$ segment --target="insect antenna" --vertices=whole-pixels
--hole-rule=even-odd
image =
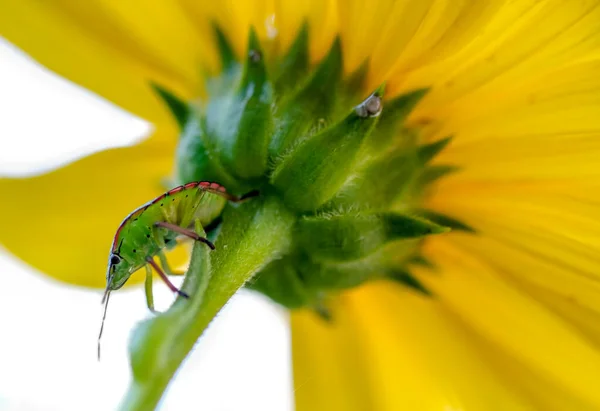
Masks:
[[[104,305],[104,310],[100,329],[98,338],[97,347],[97,351],[98,361],[100,361],[101,349],[101,339],[103,332],[104,325],[106,317],[110,294],[110,287],[111,279],[113,278],[109,278],[102,300],[102,302]]]
[[[106,288],[103,294],[103,297],[101,301],[101,304],[104,304],[106,299],[107,299],[110,292],[110,284],[112,280],[112,276],[108,279]]]

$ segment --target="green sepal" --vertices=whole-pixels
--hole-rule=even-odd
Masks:
[[[415,247],[422,239],[402,239],[387,243],[374,252],[360,259],[343,262],[328,261],[316,262],[307,257],[299,259],[294,264],[300,272],[300,276],[309,290],[340,290],[352,288],[368,281],[376,280],[384,277],[390,272],[403,269],[413,253]]]
[[[212,25],[215,38],[215,41],[221,65],[221,71],[225,73],[230,73],[237,69],[238,64],[235,52],[227,37],[223,31],[217,23],[213,21]]]
[[[338,104],[342,110],[346,110],[345,102],[358,100],[364,97],[364,92],[367,76],[369,69],[369,59],[365,59],[365,61],[353,72],[339,84],[338,89],[339,98],[338,99],[338,103],[343,102],[342,104]],[[386,104],[386,112],[387,110],[387,102]]]
[[[364,140],[376,125],[382,106],[381,98],[383,94],[383,85],[360,104],[342,121],[296,146],[288,156],[283,159],[271,177],[272,184],[282,192],[285,202],[290,208],[300,211],[307,211],[314,210],[334,196],[353,173],[357,155]]]
[[[372,277],[379,276],[380,272],[369,260],[359,261],[350,263],[330,264],[313,262],[308,255],[301,253],[288,256],[273,262],[259,272],[247,286],[266,295],[274,301],[290,309],[311,306],[316,308],[320,305],[325,289],[329,292],[333,290],[341,290],[351,288],[360,284]]]
[[[355,172],[355,178],[343,187],[337,195],[323,208],[332,209],[339,207],[356,207],[360,209],[372,209],[379,210],[386,209],[395,204],[401,204],[403,209],[412,208],[414,200],[420,200],[415,193],[423,190],[423,185],[431,182],[431,179],[438,178],[455,170],[453,166],[427,166],[425,165],[451,141],[450,137],[425,145],[415,146],[416,135],[407,130],[399,135],[402,122],[398,121],[388,114],[387,104],[377,127],[363,146],[366,159],[370,154],[376,158],[365,164]],[[426,93],[427,89],[421,89],[393,100],[398,117],[406,116],[410,111]],[[381,138],[388,133],[393,138],[399,139],[397,143],[391,144],[392,148],[387,153],[382,146],[383,153],[377,153],[377,144],[385,145]],[[372,137],[377,133],[380,137]],[[380,124],[385,120],[387,124]]]
[[[367,259],[359,260],[348,263],[319,263],[306,260],[300,262],[297,266],[301,276],[304,280],[306,288],[313,291],[313,296],[317,290],[340,290],[349,289],[364,283],[369,280],[380,277],[381,273],[377,265],[373,265],[371,259]]]
[[[276,94],[282,96],[295,89],[297,85],[302,83],[309,71],[309,34],[308,23],[304,21],[295,39],[290,48],[277,67],[277,75],[275,76],[274,83]]]
[[[306,137],[322,122],[329,123],[336,99],[336,89],[342,73],[342,58],[341,43],[338,37],[334,42],[328,54],[316,69],[313,74],[305,83],[300,85],[294,93],[278,102],[278,109],[275,115],[277,126],[269,145],[269,153],[272,163],[276,166],[282,159],[282,154],[286,153],[294,144]]]
[[[428,165],[428,163],[444,149],[452,140],[452,136],[430,143],[418,146],[416,150],[416,159],[415,168],[408,178],[406,179],[402,189],[395,197],[390,207],[397,209],[404,209],[418,206],[427,192],[427,188],[431,186],[435,179],[439,179],[452,172],[456,171],[456,167],[445,165]]]
[[[365,148],[374,154],[381,153],[385,151],[390,145],[406,147],[406,145],[401,139],[406,139],[407,135],[402,135],[401,133],[405,120],[415,107],[425,96],[430,89],[424,88],[418,89],[408,93],[400,95],[389,101],[385,101],[385,109],[382,113],[377,129],[372,133],[370,137],[365,143]]]
[[[183,130],[190,116],[192,111],[187,102],[184,101],[166,89],[156,83],[152,82],[150,84],[153,89],[163,101],[169,109],[177,122],[181,130]]]
[[[267,166],[267,151],[273,122],[271,114],[271,107],[273,95],[271,84],[268,79],[263,57],[258,38],[254,30],[250,29],[248,48],[244,69],[237,87],[230,92],[213,98],[209,102],[206,109],[206,129],[217,150],[221,163],[235,176],[244,179],[260,178],[264,173]]]
[[[297,259],[293,257],[288,256],[281,259],[273,261],[259,272],[246,286],[247,288],[258,291],[267,296],[277,303],[291,309],[295,308],[299,308],[310,304],[314,297],[307,288],[297,269]]]
[[[384,212],[380,213],[364,213],[328,214],[317,216],[300,218],[297,227],[297,240],[306,252],[311,255],[313,259],[321,261],[348,261],[362,258],[372,253],[387,243],[401,239],[416,238],[432,234],[447,232],[447,228],[420,218],[397,213]]]
[[[471,233],[476,233],[476,230],[470,226],[457,219],[444,214],[433,211],[431,210],[421,209],[416,211],[422,217],[432,221],[436,223],[449,228],[453,230],[461,231]]]
[[[445,148],[449,144],[453,137],[449,136],[433,142],[427,144],[421,145],[418,149],[418,154],[421,160],[423,165],[430,161]]]
[[[428,297],[433,297],[433,293],[427,288],[413,275],[409,272],[404,270],[398,270],[390,273],[387,277],[394,281],[399,283],[408,288]]]
[[[429,259],[422,255],[418,254],[417,254],[408,259],[407,264],[412,265],[423,267],[427,268],[434,269],[436,268],[435,264]]]
[[[242,70],[242,66],[237,59],[236,53],[224,32],[215,21],[212,24],[214,40],[216,49],[220,62],[220,74],[216,75],[207,67],[203,70],[204,74],[206,91],[210,97],[208,101],[210,101],[218,96],[220,97],[229,95],[239,83]]]
[[[432,178],[440,178],[444,175],[456,170],[451,166],[425,166],[428,162],[448,144],[451,137],[428,144],[414,147],[402,147],[367,163],[363,168],[356,171],[355,178],[340,191],[324,208],[331,209],[338,207],[356,207],[360,209],[373,209],[377,210],[386,209],[395,204],[404,209],[412,207],[415,200],[419,200],[417,193],[423,191],[423,184],[430,183]],[[379,123],[376,130],[380,129]],[[406,143],[409,146],[413,143]]]
[[[301,307],[312,307],[317,310],[323,303],[323,297],[330,293],[353,288],[367,282],[386,278],[392,274],[402,271],[414,252],[415,240],[400,240],[388,244],[371,254],[361,259],[345,262],[315,262],[307,253],[295,253],[274,261],[259,272],[247,286],[266,295],[274,301],[290,309]]]
[[[339,192],[323,209],[330,209],[354,207],[360,209],[385,210],[399,197],[405,197],[405,193],[410,192],[410,188],[415,176],[419,172],[420,161],[414,149],[407,151],[397,151],[370,163],[362,170],[356,171],[356,177]]]
[[[330,324],[334,323],[334,316],[329,306],[327,306],[325,301],[317,301],[312,308],[314,313],[323,321]]]
[[[348,78],[344,81],[343,92],[351,92],[353,98],[354,95],[363,91],[366,81],[370,63],[369,59],[365,59],[354,72],[352,72]],[[387,104],[386,109],[387,111]]]
[[[176,153],[177,163],[177,178],[179,184],[183,184],[193,181],[216,181],[225,186],[231,191],[235,193],[243,189],[233,177],[229,175],[220,163],[216,155],[206,146],[210,143],[208,140],[202,124],[203,120],[196,116],[191,116],[184,127],[182,131]]]
[[[421,187],[429,185],[447,176],[460,170],[460,167],[454,165],[440,164],[428,166],[421,172],[421,174],[418,179],[418,185]]]

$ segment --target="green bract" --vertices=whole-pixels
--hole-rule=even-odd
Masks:
[[[384,85],[365,94],[363,84],[369,66],[365,64],[349,76],[343,76],[343,57],[341,41],[335,39],[327,55],[315,66],[310,65],[308,48],[309,30],[304,24],[290,49],[282,56],[269,55],[262,47],[254,31],[249,32],[247,53],[239,62],[225,35],[215,27],[215,40],[221,55],[221,73],[207,78],[208,98],[199,103],[184,102],[158,85],[153,85],[182,127],[177,153],[177,183],[203,180],[216,181],[238,196],[257,189],[261,195],[240,204],[227,204],[220,216],[204,228],[217,249],[209,252],[205,246],[196,244],[183,287],[191,300],[178,300],[167,312],[141,324],[133,337],[131,347],[134,378],[123,409],[149,409],[155,405],[174,372],[215,315],[238,289],[245,285],[289,308],[309,308],[325,319],[335,322],[327,307],[330,296],[369,281],[386,281],[429,296],[428,290],[410,273],[412,265],[433,265],[419,254],[423,238],[453,229],[470,230],[459,222],[420,207],[427,184],[455,170],[452,166],[430,165],[431,159],[448,144],[449,138],[423,145],[419,141],[419,130],[405,128],[404,121],[427,91],[418,90],[386,100]]]
[[[342,48],[338,38],[334,41],[328,53],[316,67],[310,67],[308,49],[308,28],[304,24],[288,53],[279,58],[265,54],[254,31],[250,30],[247,51],[243,61],[238,61],[225,35],[216,27],[215,38],[220,50],[222,69],[221,74],[207,79],[208,98],[199,104],[182,102],[167,91],[154,86],[173,112],[182,129],[177,155],[177,178],[180,183],[199,180],[214,180],[236,194],[257,188],[263,197],[277,199],[284,214],[294,216],[288,237],[276,239],[290,244],[287,250],[248,278],[248,286],[263,293],[287,307],[313,307],[322,313],[327,295],[337,290],[358,285],[366,281],[385,278],[398,281],[414,289],[425,291],[409,274],[409,262],[418,252],[421,237],[446,231],[446,227],[461,228],[460,223],[419,208],[420,196],[426,184],[454,169],[450,167],[431,167],[427,164],[448,143],[446,139],[426,145],[418,145],[418,131],[405,128],[403,122],[427,91],[420,89],[385,102],[384,85],[364,96],[362,85],[368,66],[364,65],[354,74],[344,79]],[[233,228],[226,241],[218,230],[212,233],[218,243],[224,241],[229,245],[244,227]],[[243,256],[232,256],[242,264]]]

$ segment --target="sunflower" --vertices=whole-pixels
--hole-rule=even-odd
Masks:
[[[2,201],[0,209],[5,216],[0,241],[7,250],[49,276],[77,285],[104,288],[106,253],[116,226],[128,212],[162,192],[163,178],[175,175],[175,180],[216,179],[236,193],[260,185],[265,197],[225,211],[217,243],[235,250],[209,260],[216,268],[203,300],[196,305],[203,319],[181,319],[185,301],[176,302],[170,323],[154,321],[139,329],[132,350],[134,385],[123,407],[141,410],[156,402],[189,348],[232,293],[245,284],[290,309],[296,406],[298,410],[508,410],[600,410],[600,222],[600,3],[596,1],[306,1],[145,2],[141,1],[5,1],[0,12],[0,34],[55,72],[153,123],[154,135],[138,145],[100,152],[39,177],[0,180],[0,189],[23,201]],[[181,334],[185,347],[173,348],[171,360],[160,357],[166,328],[178,326],[192,329]],[[205,252],[196,247],[190,268],[209,269]],[[38,199],[44,198],[45,212],[39,212]],[[136,397],[152,389],[151,399]],[[40,246],[31,247],[31,232]]]

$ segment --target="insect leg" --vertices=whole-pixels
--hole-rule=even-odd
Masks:
[[[151,256],[147,260],[150,265],[154,268],[161,278],[170,289],[172,291],[177,293],[181,296],[185,298],[189,298],[188,294],[180,290],[174,285],[172,284],[166,275],[160,267],[154,260]]]
[[[255,197],[259,195],[259,191],[257,190],[253,190],[239,197],[231,195],[232,194],[225,193],[226,195],[227,200],[235,203],[242,202],[249,198]]]
[[[158,255],[162,266],[166,274],[170,276],[180,276],[185,275],[185,272],[181,271],[174,271],[171,269],[169,264],[164,253],[165,252],[160,251]]]
[[[146,273],[145,286],[146,300],[148,308],[152,313],[156,313],[156,311],[154,307],[153,295],[152,280],[152,271],[149,265],[145,265]]]
[[[199,235],[194,231],[166,222],[160,221],[153,224],[157,227],[165,228],[193,239],[197,241],[200,241],[206,244],[213,250],[215,249],[214,244],[207,239]]]

